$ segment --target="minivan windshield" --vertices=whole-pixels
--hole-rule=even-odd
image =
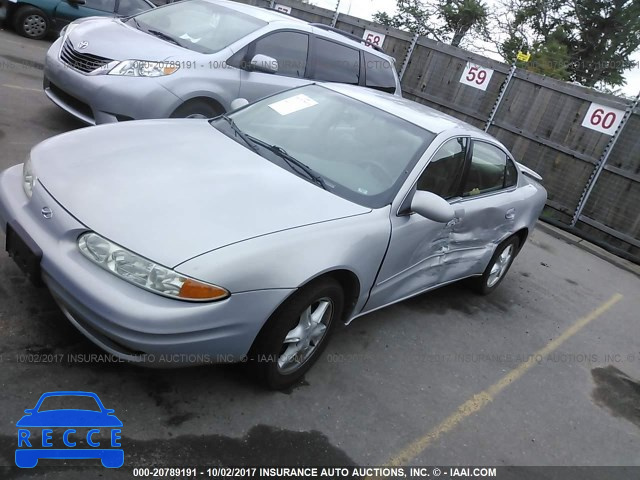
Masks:
[[[251,142],[254,150],[264,157],[317,185],[356,203],[372,208],[379,208],[390,203],[414,166],[435,137],[433,133],[376,107],[319,85],[309,85],[286,91],[264,99],[228,115],[234,125],[220,117],[211,124],[242,144]]]
[[[144,12],[127,20],[127,24],[172,43],[197,52],[208,54],[218,52],[238,40],[266,25],[264,21],[236,11],[204,0],[192,0],[173,4]]]

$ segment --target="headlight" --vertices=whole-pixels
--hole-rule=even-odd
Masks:
[[[129,282],[155,293],[172,298],[197,302],[215,301],[227,298],[230,294],[226,289],[190,278],[148,260],[92,232],[88,232],[78,237],[78,246],[83,255],[104,269]]]
[[[117,64],[108,74],[109,75],[129,76],[140,77],[156,77],[170,75],[174,73],[179,69],[178,65],[171,62],[158,62],[135,60],[125,60]]]
[[[29,156],[23,165],[23,188],[28,198],[32,197],[33,188],[37,179],[37,177],[33,169],[31,158]]]

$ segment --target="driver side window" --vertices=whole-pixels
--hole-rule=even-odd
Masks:
[[[443,144],[431,160],[417,182],[417,189],[431,192],[445,199],[448,199],[459,195],[460,182],[468,149],[469,139],[464,137],[458,137],[450,140]]]

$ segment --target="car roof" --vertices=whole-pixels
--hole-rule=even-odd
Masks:
[[[475,137],[487,139],[496,142],[494,138],[483,131],[461,120],[427,106],[408,99],[389,94],[381,91],[352,85],[329,83],[321,83],[320,85],[358,100],[402,118],[435,134],[439,134],[448,131],[455,131],[464,130]]]
[[[276,23],[283,23],[295,28],[303,25],[309,27],[314,35],[337,41],[344,44],[363,50],[377,56],[384,57],[394,63],[394,58],[384,52],[378,51],[348,37],[339,33],[311,25],[310,23],[283,13],[268,9],[245,4],[229,0],[204,0],[214,3],[222,5],[226,7],[251,16],[271,24]]]

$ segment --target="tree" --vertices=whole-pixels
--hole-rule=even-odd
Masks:
[[[397,14],[390,16],[384,12],[379,12],[374,15],[374,20],[386,26],[404,29],[433,38],[438,41],[460,47],[461,43],[469,33],[473,32],[481,35],[486,34],[486,22],[488,14],[486,7],[481,0],[434,0],[430,3],[426,3],[420,0],[397,0]]]
[[[506,61],[514,59],[516,45],[524,45],[533,54],[553,62],[552,68],[537,70],[543,73],[550,71],[553,77],[575,81],[590,88],[598,84],[614,86],[624,85],[623,72],[632,67],[629,57],[640,45],[640,0],[519,0],[509,2],[514,10],[509,37],[502,45],[501,51]],[[536,71],[538,67],[533,62],[525,68]]]

